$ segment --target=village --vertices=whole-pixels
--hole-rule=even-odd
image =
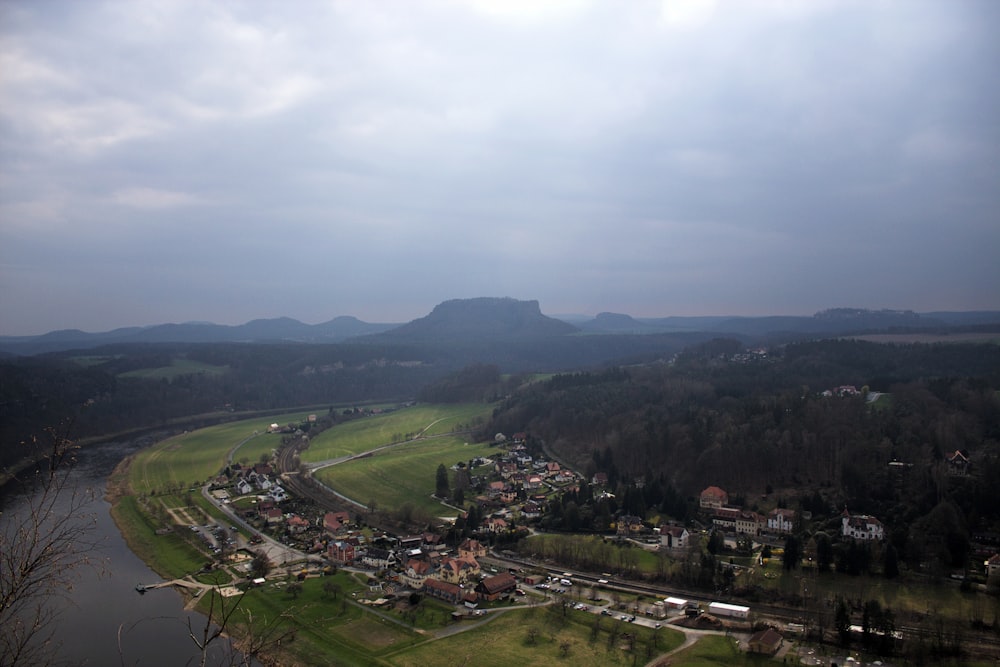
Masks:
[[[250,534],[246,550],[239,550],[238,525],[232,525],[233,534],[204,535],[220,564],[239,563],[249,585],[264,585],[270,570],[249,554],[273,542],[286,548],[276,576],[304,578],[342,569],[365,572],[373,597],[362,602],[383,607],[419,594],[452,606],[454,620],[478,619],[492,610],[524,605],[547,604],[573,605],[575,609],[658,628],[665,622],[702,630],[747,632],[743,649],[774,656],[786,646],[784,633],[802,634],[801,625],[753,624],[749,606],[718,601],[703,604],[674,595],[629,602],[613,591],[609,573],[574,581],[571,573],[556,574],[543,567],[503,567],[511,563],[502,557],[491,557],[491,548],[534,531],[548,501],[562,493],[576,492],[587,483],[599,494],[609,495],[607,474],[598,471],[589,480],[557,463],[529,453],[526,433],[515,433],[511,438],[496,434],[496,454],[450,465],[455,485],[476,502],[456,520],[416,534],[397,535],[370,527],[363,509],[317,512],[314,506],[288,494],[271,462],[229,463],[205,489]],[[757,549],[796,531],[805,517],[793,510],[777,507],[765,515],[729,505],[729,494],[712,485],[699,494],[697,519],[652,526],[641,517],[620,513],[605,539],[630,542],[642,548],[682,557],[693,549],[701,551],[703,535],[710,530],[733,542],[748,538]],[[845,513],[842,519],[843,539],[882,540],[885,532],[876,518]],[[301,551],[301,559],[289,555]]]

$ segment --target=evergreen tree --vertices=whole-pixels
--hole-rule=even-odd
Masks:
[[[790,535],[786,538],[782,560],[784,570],[789,571],[793,570],[797,568],[801,559],[801,547],[798,539],[795,535]]]
[[[839,637],[840,641],[843,646],[848,646],[850,639],[850,617],[846,603],[843,598],[838,597],[835,613],[834,624]]]
[[[438,466],[436,474],[436,495],[441,498],[447,498],[449,494],[449,486],[447,469],[445,467],[443,463]]]
[[[894,545],[890,543],[887,546],[884,553],[883,566],[883,574],[888,579],[896,578],[899,574],[898,553]]]

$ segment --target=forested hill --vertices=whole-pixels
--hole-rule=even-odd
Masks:
[[[790,345],[768,355],[748,353],[736,342],[716,341],[685,353],[673,364],[642,365],[599,373],[560,375],[520,390],[506,400],[484,432],[526,432],[559,458],[590,475],[603,471],[620,484],[640,479],[661,481],[689,498],[708,485],[719,485],[736,497],[755,498],[772,488],[796,497],[801,489],[820,489],[831,505],[897,518],[929,510],[944,492],[940,466],[945,456],[957,450],[968,452],[981,476],[964,491],[962,502],[980,509],[988,496],[990,512],[1000,511],[1000,404],[1000,347],[993,345],[882,345],[856,341],[830,341]],[[904,462],[907,475],[894,479],[890,461]],[[872,392],[887,392],[881,399],[871,402]]]

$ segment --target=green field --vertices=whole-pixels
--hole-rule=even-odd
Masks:
[[[430,496],[435,492],[436,471],[439,463],[449,467],[458,462],[495,453],[496,449],[486,444],[466,444],[465,438],[446,436],[415,441],[384,450],[372,456],[353,460],[317,471],[315,477],[331,488],[369,507],[374,501],[376,509],[397,510],[407,504],[415,511],[424,513],[428,516],[456,516],[456,511],[441,504]]]
[[[361,596],[366,589],[352,574],[342,571],[333,576],[307,579],[302,585],[301,593],[293,598],[284,582],[271,583],[261,588],[250,589],[240,601],[235,623],[246,628],[250,618],[254,634],[279,633],[290,628],[295,628],[295,640],[282,643],[282,652],[290,655],[301,664],[369,665],[378,664],[377,655],[411,644],[420,637],[410,629],[383,619],[355,602],[355,596]],[[208,614],[210,601],[208,595],[199,604],[199,610]],[[214,603],[232,605],[237,598],[221,599],[217,596]],[[331,584],[337,588],[336,593],[326,590]]]
[[[152,569],[165,578],[173,578],[182,577],[198,569],[205,563],[206,559],[201,549],[185,540],[180,534],[157,535],[155,531],[162,526],[141,507],[135,497],[125,496],[112,508],[112,514],[116,523],[128,539],[130,549]]]
[[[384,661],[399,667],[449,667],[455,665],[542,667],[554,664],[571,664],[575,667],[646,664],[650,659],[682,644],[683,636],[680,632],[665,628],[657,630],[636,626],[603,616],[572,611],[564,616],[556,608],[535,608],[498,614],[492,620],[474,629],[385,656]]]
[[[301,462],[318,462],[350,454],[358,454],[384,445],[398,442],[418,436],[430,436],[468,428],[478,419],[486,419],[493,407],[479,403],[451,405],[420,405],[353,420],[333,427],[320,434],[310,442],[309,449],[302,453]]]
[[[637,572],[648,575],[656,574],[661,567],[669,567],[671,563],[663,564],[659,552],[647,550],[630,542],[620,543],[606,539],[599,535],[555,534],[557,533],[533,535],[525,539],[519,548],[521,553],[532,555],[536,558],[566,561],[570,556],[580,563],[595,570],[619,572]]]
[[[247,457],[251,462],[257,460],[260,451],[269,451],[280,443],[280,436],[266,433],[267,427],[274,422],[282,423],[301,421],[307,418],[309,413],[295,413],[276,417],[267,417],[218,425],[183,434],[158,443],[147,449],[137,456],[131,468],[130,481],[133,492],[141,494],[158,493],[196,486],[219,472],[225,464],[228,452],[247,438],[254,438],[235,452],[235,461]]]
[[[228,366],[216,366],[184,358],[177,358],[172,360],[171,365],[154,368],[145,368],[121,373],[119,377],[127,378],[160,379],[172,380],[180,376],[200,374],[221,375],[229,371]]]
[[[680,632],[666,628],[655,630],[588,613],[541,607],[520,609],[494,614],[478,624],[462,621],[464,632],[449,635],[447,630],[457,622],[439,619],[418,633],[395,619],[430,614],[436,617],[446,617],[444,606],[426,599],[414,611],[369,608],[355,602],[366,594],[366,588],[343,570],[334,576],[308,579],[303,583],[301,593],[293,598],[282,581],[251,590],[240,601],[237,617],[242,625],[247,617],[254,619],[256,634],[266,626],[297,629],[294,641],[281,643],[284,655],[305,664],[425,666],[480,665],[487,667],[513,664],[539,667],[565,661],[581,667],[593,666],[646,664],[652,657],[680,646],[684,638]],[[211,596],[204,596],[198,608],[207,614]]]
[[[709,635],[701,638],[693,645],[672,656],[670,664],[680,667],[727,667],[738,664],[743,665],[756,665],[779,664],[779,662],[766,657],[741,653],[736,646],[734,639],[726,636],[716,635]]]

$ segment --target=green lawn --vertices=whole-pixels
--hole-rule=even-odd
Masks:
[[[336,426],[323,432],[311,441],[309,449],[301,454],[302,462],[316,462],[351,454],[358,454],[388,444],[402,441],[420,435],[430,436],[453,431],[459,428],[468,428],[475,420],[487,417],[492,410],[492,406],[477,403],[452,405],[420,405],[353,420]]]
[[[386,655],[385,662],[400,667],[450,667],[454,665],[545,667],[554,664],[565,664],[577,667],[645,664],[654,656],[679,646],[684,639],[680,632],[665,628],[656,631],[587,612],[570,612],[564,617],[559,610],[541,607],[497,614],[488,622],[465,632]]]
[[[319,470],[315,474],[316,478],[337,491],[365,505],[375,502],[377,508],[396,510],[409,503],[415,511],[423,512],[430,516],[455,516],[456,512],[430,497],[435,490],[436,472],[439,463],[449,467],[455,463],[495,453],[495,449],[486,444],[467,444],[463,437],[441,437],[407,443],[370,456]]]
[[[765,657],[743,653],[738,650],[732,638],[719,635],[709,635],[701,638],[695,644],[671,657],[671,665],[682,667],[729,667],[733,665],[759,665],[780,664],[780,662]]]

